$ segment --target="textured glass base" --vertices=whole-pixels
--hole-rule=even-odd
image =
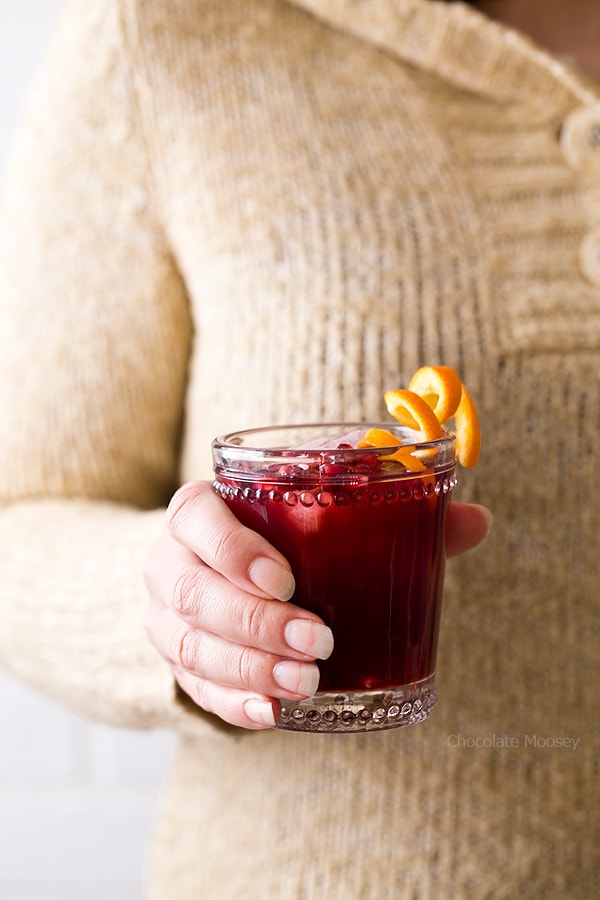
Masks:
[[[426,720],[437,700],[437,692],[433,685],[435,676],[431,675],[426,679],[411,685],[391,689],[387,691],[369,691],[345,693],[320,693],[306,700],[297,702],[282,702],[282,712],[276,728],[283,730],[316,733],[339,733],[380,731],[414,724]]]

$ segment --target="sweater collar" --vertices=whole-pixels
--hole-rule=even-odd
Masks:
[[[549,53],[537,46],[525,36],[496,22],[464,3],[446,3],[439,0],[290,0],[297,5],[329,24],[425,70],[436,74],[464,89],[490,97],[502,102],[514,101],[516,97],[523,103],[546,113],[565,113],[575,105],[597,103],[599,98],[584,78],[580,78]]]

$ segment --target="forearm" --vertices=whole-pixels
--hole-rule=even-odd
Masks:
[[[41,79],[26,112],[9,168],[5,201],[0,216],[0,602],[0,663],[15,675],[83,713],[122,725],[175,727],[196,730],[204,727],[201,714],[193,716],[176,705],[173,675],[147,641],[142,625],[146,594],[142,578],[142,562],[158,532],[167,500],[177,484],[178,454],[190,342],[190,326],[186,293],[154,206],[152,176],[144,149],[140,115],[128,77],[127,47],[118,4],[107,0],[102,5],[75,3],[60,29]]]
[[[14,675],[84,715],[123,727],[173,727],[190,733],[205,729],[207,717],[184,709],[176,700],[172,672],[147,641],[143,621],[147,598],[142,578],[143,560],[163,524],[164,511],[143,512],[111,503],[81,500],[35,500],[6,505],[0,512],[0,663]]]

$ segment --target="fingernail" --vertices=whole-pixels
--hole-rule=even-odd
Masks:
[[[331,654],[334,644],[333,635],[331,629],[325,625],[308,619],[292,619],[287,624],[284,631],[285,640],[290,648],[318,659],[327,659]]]
[[[273,671],[274,677],[279,686],[292,693],[310,697],[316,693],[318,686],[320,674],[317,666],[313,664],[302,663],[291,660],[283,660],[276,664]]]
[[[292,597],[295,589],[295,582],[292,573],[282,565],[267,557],[258,557],[250,565],[248,574],[254,585],[275,599],[286,601]]]
[[[276,724],[272,705],[270,702],[252,699],[245,702],[244,706],[244,710],[248,718],[257,724],[271,727],[275,727]]]

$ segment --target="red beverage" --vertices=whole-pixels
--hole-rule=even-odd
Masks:
[[[321,674],[319,693],[309,701],[284,705],[280,726],[297,730],[369,730],[406,724],[424,718],[435,701],[433,685],[445,562],[443,532],[449,494],[454,484],[454,439],[450,436],[421,446],[427,468],[416,473],[390,458],[390,448],[357,449],[349,447],[344,432],[353,426],[338,426],[342,439],[328,439],[326,448],[310,448],[311,438],[337,426],[313,426],[305,439],[292,426],[288,429],[267,429],[235,435],[215,444],[215,488],[241,522],[267,538],[289,561],[297,583],[293,602],[318,614],[333,630],[335,645],[330,659],[319,663]],[[415,438],[415,433],[397,426],[396,433]],[[270,450],[259,447],[268,441],[280,445]],[[254,441],[260,456],[247,445]]]

